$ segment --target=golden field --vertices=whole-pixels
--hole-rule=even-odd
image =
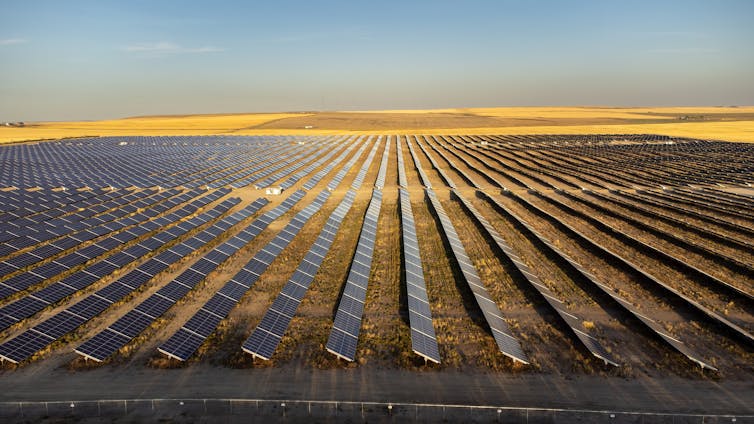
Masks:
[[[89,136],[144,135],[204,135],[225,134],[248,135],[365,134],[381,133],[386,134],[421,133],[428,134],[588,134],[611,133],[648,133],[687,137],[745,142],[754,142],[754,107],[678,107],[656,108],[562,107],[500,107],[496,108],[475,108],[341,112],[264,113],[162,116],[140,117],[98,121],[52,122],[31,123],[24,127],[0,127],[0,142],[7,142]]]

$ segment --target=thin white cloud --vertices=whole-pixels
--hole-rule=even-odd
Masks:
[[[7,39],[0,39],[0,46],[23,44],[27,42],[28,40],[20,38],[9,38]]]
[[[719,50],[711,48],[697,47],[681,47],[679,48],[660,48],[650,49],[646,50],[647,53],[660,54],[709,54],[718,53]]]
[[[202,53],[223,52],[225,49],[212,46],[192,47],[186,47],[170,42],[163,42],[141,43],[130,45],[125,47],[124,50],[130,52],[138,52],[164,54],[181,54]]]

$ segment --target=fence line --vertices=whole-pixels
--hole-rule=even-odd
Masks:
[[[700,423],[717,422],[754,422],[754,415],[626,411],[602,409],[585,409],[447,404],[399,402],[305,400],[283,399],[180,398],[150,399],[113,399],[58,401],[30,401],[0,402],[0,418],[17,417],[29,418],[43,416],[79,416],[83,417],[139,415],[163,413],[186,414],[197,416],[237,415],[250,412],[249,407],[266,417],[340,416],[354,418],[393,418],[413,420],[440,418],[445,419],[458,418],[462,415],[473,420],[490,421],[515,418],[522,422],[529,422],[530,417],[536,422],[569,422],[576,417],[597,419],[601,422],[636,422],[637,417],[643,422],[645,417]]]

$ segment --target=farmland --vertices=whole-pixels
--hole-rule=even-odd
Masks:
[[[207,396],[201,385],[213,386],[212,374],[238,388],[242,379],[269,383],[275,392],[270,396],[500,404],[494,389],[519,383],[522,392],[503,392],[513,405],[633,409],[596,393],[609,387],[634,398],[639,410],[752,414],[754,366],[754,188],[754,144],[704,140],[691,136],[697,122],[679,122],[678,116],[704,115],[723,132],[750,128],[751,110],[591,110],[589,119],[569,109],[550,108],[532,123],[523,110],[474,109],[468,132],[461,129],[469,111],[394,112],[404,120],[388,131],[373,131],[385,123],[362,111],[344,132],[336,114],[278,114],[243,123],[249,116],[207,118],[195,127],[181,127],[180,118],[143,118],[129,130],[124,120],[64,127],[54,125],[0,130],[9,139],[104,135],[0,147],[0,273],[0,387],[18,389],[1,400],[12,401],[28,395],[39,382],[73,384],[80,399],[96,396],[86,385],[112,378],[134,384],[135,392],[114,388],[111,396],[155,396],[173,381],[186,381],[170,396]],[[334,325],[356,340],[353,361],[328,349]],[[411,392],[425,379],[439,386],[479,388],[479,393]],[[449,120],[455,131],[419,131],[435,119]],[[707,399],[663,398],[678,390],[696,390]],[[668,129],[676,127],[679,135],[646,135],[641,129]],[[403,385],[394,399],[383,399],[392,379]],[[362,270],[356,251],[371,253],[371,264]],[[532,393],[538,382],[553,389],[538,399]],[[263,390],[244,388],[242,395],[265,397]],[[140,130],[133,136],[145,119],[156,120],[152,129]],[[363,394],[352,392],[360,378],[368,387]],[[307,388],[285,388],[286,377]],[[315,126],[321,133],[307,134],[303,125]],[[374,200],[374,225],[366,225]],[[284,189],[280,195],[266,193],[272,186]],[[607,127],[615,134],[588,134]],[[748,141],[747,129],[732,138]],[[342,307],[349,322],[336,320]],[[418,253],[406,241],[416,237]],[[501,136],[492,129],[514,128]],[[234,398],[231,386],[221,395]]]
[[[0,127],[0,143],[19,141],[93,136],[188,135],[336,135],[340,134],[367,135],[375,133],[397,135],[410,134],[525,135],[548,134],[661,134],[679,137],[754,142],[752,123],[754,119],[754,107],[722,107],[659,107],[649,108],[585,107],[516,107],[365,111],[337,112],[245,113],[227,114],[147,116],[95,121],[49,122],[28,122],[22,127]]]

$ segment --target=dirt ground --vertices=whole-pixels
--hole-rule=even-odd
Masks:
[[[634,119],[624,118],[598,117],[507,117],[502,114],[498,116],[490,116],[471,112],[463,113],[436,112],[430,113],[400,113],[319,112],[306,115],[286,117],[244,128],[257,130],[272,129],[295,129],[310,128],[314,130],[384,131],[398,129],[403,130],[432,129],[446,129],[541,126],[611,125],[624,124],[653,124],[678,122],[682,114],[665,114],[644,118],[637,114]],[[697,120],[717,122],[723,121],[754,120],[754,114],[707,114]]]

